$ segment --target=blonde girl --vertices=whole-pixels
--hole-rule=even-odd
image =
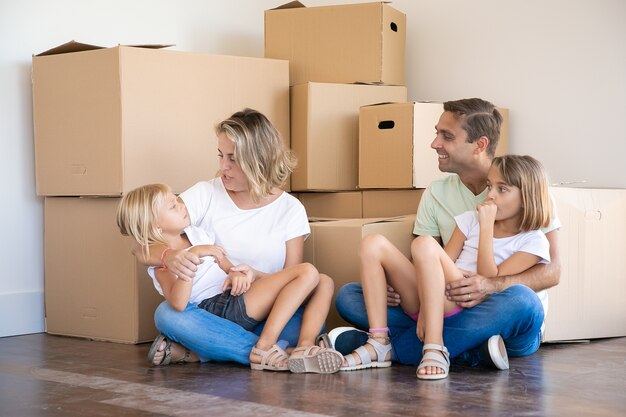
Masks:
[[[459,279],[469,272],[476,272],[482,276],[492,277],[517,274],[539,263],[548,263],[550,259],[548,241],[540,228],[550,224],[552,211],[548,190],[548,179],[542,165],[533,157],[509,155],[494,158],[487,178],[488,196],[474,211],[467,212],[455,217],[456,227],[444,249],[432,236],[420,236],[413,241],[411,248],[414,270],[412,274],[379,274],[362,274],[362,282],[370,327],[370,337],[364,346],[347,356],[343,370],[352,370],[375,366],[390,366],[389,355],[391,348],[386,320],[386,285],[390,285],[400,294],[402,310],[417,322],[417,336],[424,343],[422,360],[417,368],[417,377],[421,379],[441,379],[448,376],[449,356],[443,340],[443,319],[462,311],[461,307],[444,297],[446,283]]]

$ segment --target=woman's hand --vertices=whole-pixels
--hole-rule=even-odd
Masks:
[[[163,262],[164,264],[170,272],[177,276],[177,278],[189,281],[193,280],[198,265],[202,264],[203,260],[199,258],[196,254],[186,250],[176,249],[169,249],[163,258]]]

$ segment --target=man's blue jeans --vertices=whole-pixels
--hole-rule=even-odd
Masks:
[[[196,304],[190,303],[183,312],[175,311],[165,300],[157,308],[155,312],[155,322],[157,329],[169,339],[182,345],[198,355],[202,362],[213,361],[232,361],[248,365],[250,351],[257,341],[265,322],[261,323],[251,332],[232,322],[214,315],[202,309],[198,308]],[[301,326],[302,316],[302,309],[299,309],[290,320],[281,334],[279,340],[285,341],[292,346],[296,346]]]
[[[537,295],[528,287],[521,285],[514,285],[503,291],[492,295],[483,302],[472,308],[466,309],[451,317],[444,319],[443,339],[452,359],[466,352],[478,347],[490,337],[498,334],[502,336],[506,345],[508,355],[512,357],[530,355],[538,350],[541,340],[541,328],[544,318],[543,307]],[[395,361],[409,365],[418,365],[421,359],[423,343],[416,337],[416,322],[404,313],[400,307],[388,307],[388,323]],[[335,301],[338,312],[344,319],[358,328],[367,331],[369,327],[361,283],[347,283],[339,290]]]

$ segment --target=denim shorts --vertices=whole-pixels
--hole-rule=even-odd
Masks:
[[[260,322],[248,316],[246,312],[245,301],[243,295],[237,296],[232,296],[230,289],[219,294],[199,302],[198,307],[207,311],[215,315],[226,319],[239,325],[249,331],[255,328]]]

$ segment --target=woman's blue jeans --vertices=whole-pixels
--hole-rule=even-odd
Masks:
[[[523,285],[514,285],[499,293],[493,294],[483,302],[470,309],[466,309],[451,317],[444,319],[443,339],[452,359],[478,347],[490,337],[498,334],[503,337],[508,355],[512,357],[530,355],[537,351],[541,342],[541,328],[544,318],[543,307],[535,292]],[[394,360],[406,365],[418,365],[421,359],[423,343],[416,337],[416,322],[406,315],[400,307],[388,307],[388,325],[393,348]],[[344,319],[358,328],[367,331],[369,327],[361,284],[355,282],[344,285],[338,292],[335,303],[339,313]]]
[[[232,361],[244,364],[249,364],[249,354],[264,326],[264,322],[260,324],[251,332],[245,330],[237,324],[214,315],[202,309],[198,308],[196,304],[190,303],[183,312],[175,311],[165,300],[157,308],[155,312],[155,324],[158,330],[169,339],[182,345],[197,354],[202,362],[213,361]],[[302,318],[302,307],[290,320],[278,339],[292,346],[296,346],[301,326]]]

